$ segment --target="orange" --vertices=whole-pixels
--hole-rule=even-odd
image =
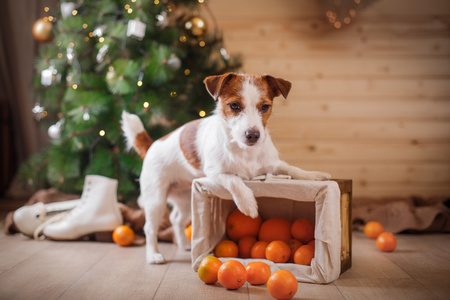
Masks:
[[[207,256],[202,260],[198,269],[198,276],[201,280],[207,284],[212,284],[218,281],[218,271],[222,263],[217,257],[211,256]]]
[[[115,243],[121,246],[128,246],[132,244],[133,244],[135,238],[135,234],[134,232],[129,226],[125,225],[120,225],[113,231],[112,238]]]
[[[273,273],[270,277],[267,282],[267,288],[272,297],[279,299],[290,299],[294,297],[298,289],[298,283],[296,277],[290,272],[286,270],[280,270]]]
[[[374,221],[369,221],[371,222],[367,222],[364,227],[364,232],[366,236],[372,239],[376,239],[378,236],[380,234],[384,232],[384,229],[382,225],[378,222]]]
[[[250,217],[243,214],[239,209],[236,209],[230,213],[227,218],[226,225],[226,231],[229,238],[237,243],[243,236],[252,236],[256,238],[258,234],[262,221],[261,217],[259,216],[254,219]]]
[[[250,258],[251,256],[251,249],[253,245],[257,242],[256,238],[252,236],[246,236],[242,238],[241,238],[238,243],[239,253],[239,257],[244,258]]]
[[[267,220],[261,225],[259,233],[259,241],[266,241],[270,242],[276,240],[281,240],[288,243],[292,237],[291,234],[291,224],[288,220],[280,218],[272,218]]]
[[[257,261],[256,261],[248,263],[245,267],[245,268],[247,272],[247,280],[250,284],[255,285],[260,285],[265,284],[268,280],[271,274],[271,270],[269,266],[265,262]]]
[[[268,244],[268,245],[265,250],[265,258],[269,260],[276,263],[286,263],[289,259],[291,254],[291,250],[289,246],[286,242],[280,241],[273,241]]]
[[[379,235],[378,236],[376,240],[376,245],[378,249],[384,252],[391,252],[395,249],[397,245],[397,241],[395,235],[389,232],[384,232]]]
[[[289,262],[294,262],[294,256],[295,252],[299,247],[303,245],[300,241],[295,239],[291,239],[288,244],[291,250],[291,254],[289,260]]]
[[[190,240],[188,241],[191,241],[192,235],[192,225],[190,225],[186,227],[185,229],[185,233],[186,237]]]
[[[310,265],[311,263],[311,261],[314,256],[314,249],[312,246],[308,245],[303,245],[297,249],[294,255],[294,262],[297,264],[306,265]]]
[[[245,268],[239,261],[233,260],[228,260],[219,267],[218,274],[218,280],[221,285],[228,289],[237,289],[243,286],[247,279],[247,272]]]
[[[314,239],[314,227],[313,223],[309,220],[305,218],[301,218],[294,221],[291,227],[291,233],[294,238],[299,240],[300,241],[305,244]]]
[[[251,250],[251,254],[250,257],[256,259],[264,259],[265,257],[265,250],[269,242],[265,241],[258,241],[252,246]]]
[[[235,242],[228,240],[224,240],[220,242],[216,245],[215,252],[215,256],[218,257],[238,257],[238,246]]]

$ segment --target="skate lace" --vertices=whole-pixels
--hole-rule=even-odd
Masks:
[[[61,221],[70,213],[64,212],[63,213],[57,214],[46,220],[37,227],[34,232],[33,236],[35,240],[44,240],[45,238],[44,234],[43,236],[43,231],[46,226],[52,223],[55,223]]]
[[[84,205],[85,200],[83,196],[80,200],[81,200],[73,209],[68,212],[63,212],[55,215],[45,220],[46,216],[46,212],[43,204],[42,207],[38,207],[41,211],[40,217],[43,222],[35,229],[33,236],[35,240],[43,240],[45,239],[45,235],[43,235],[43,231],[46,226],[50,224],[58,222],[63,220],[72,218],[76,216],[80,210],[83,205],[84,207]]]

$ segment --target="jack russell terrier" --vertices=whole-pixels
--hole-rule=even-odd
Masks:
[[[144,227],[146,238],[146,258],[148,263],[164,263],[165,259],[158,249],[157,232],[167,201],[174,206],[170,216],[178,246],[190,250],[190,243],[183,231],[190,219],[191,195],[191,184],[194,178],[205,177],[222,186],[230,192],[238,209],[246,215],[253,217],[258,216],[258,205],[251,189],[246,186],[243,180],[248,180],[258,175],[269,173],[290,175],[293,179],[316,180],[325,180],[331,178],[328,173],[306,171],[288,164],[279,159],[278,152],[273,144],[266,125],[271,112],[274,98],[281,95],[286,99],[292,84],[285,80],[267,75],[258,76],[227,73],[223,75],[207,77],[204,82],[208,91],[218,104],[212,116],[190,122],[161,138],[153,143],[139,118],[124,111],[122,115],[122,128],[129,148],[133,147],[144,158],[140,181],[141,196],[144,204],[146,223]]]

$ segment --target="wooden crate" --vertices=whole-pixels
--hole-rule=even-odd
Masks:
[[[341,194],[340,201],[340,209],[341,231],[341,274],[351,268],[352,262],[352,180],[332,179],[338,183]]]
[[[299,281],[315,283],[330,283],[351,267],[351,180],[335,180],[327,182],[311,182],[298,180],[274,179],[259,181],[249,181],[245,183],[254,191],[259,207],[259,212],[263,220],[274,217],[280,217],[285,218],[292,222],[297,219],[304,217],[309,219],[316,224],[316,253],[315,262],[310,267],[293,264],[272,264],[273,271],[278,268],[291,270]],[[222,240],[227,239],[225,227],[226,219],[229,213],[236,208],[231,196],[228,191],[214,184],[205,178],[195,180],[193,184],[192,221],[193,225],[192,240],[192,263],[195,271],[202,258],[213,253],[215,246]]]

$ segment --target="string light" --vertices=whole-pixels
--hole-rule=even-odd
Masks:
[[[44,10],[46,12],[48,12],[49,11],[49,7],[45,7]]]
[[[106,133],[105,130],[100,130],[99,133],[99,135],[103,137],[103,135],[104,137]]]
[[[73,84],[72,87],[75,91],[78,87],[78,85],[77,84]]]
[[[140,86],[138,87],[142,86],[143,83],[140,79],[137,83],[137,86]]]
[[[62,58],[63,54],[62,53],[58,53],[57,56],[58,58]]]
[[[177,97],[177,93],[174,91],[173,90],[170,94],[170,95],[172,98],[176,98]]]
[[[100,43],[103,43],[104,41],[104,37],[100,37],[99,40]]]
[[[82,27],[85,29],[88,27],[88,24],[84,23]]]
[[[184,73],[186,76],[190,75],[190,70],[188,69],[186,69],[185,68]]]
[[[49,21],[53,21],[54,17],[53,19],[53,16],[49,16],[48,19]]]
[[[131,7],[129,6],[131,5],[127,4],[123,7],[127,10]]]
[[[206,44],[204,41],[200,41],[199,44],[200,47],[204,47]]]
[[[77,10],[73,10],[72,13],[73,16],[77,15],[78,11]]]
[[[160,3],[159,0],[155,0],[154,3],[156,5],[158,5]]]
[[[130,8],[126,11],[130,14],[134,11],[132,10],[134,9]]]
[[[199,112],[199,116],[203,118],[204,117],[206,116],[206,112],[202,110]]]
[[[198,0],[199,3],[202,4],[204,3],[204,0]]]
[[[184,42],[183,43],[187,41],[187,40],[186,36],[181,36],[180,38],[180,42]]]
[[[143,105],[144,108],[148,108],[149,106],[149,102],[144,102]]]

